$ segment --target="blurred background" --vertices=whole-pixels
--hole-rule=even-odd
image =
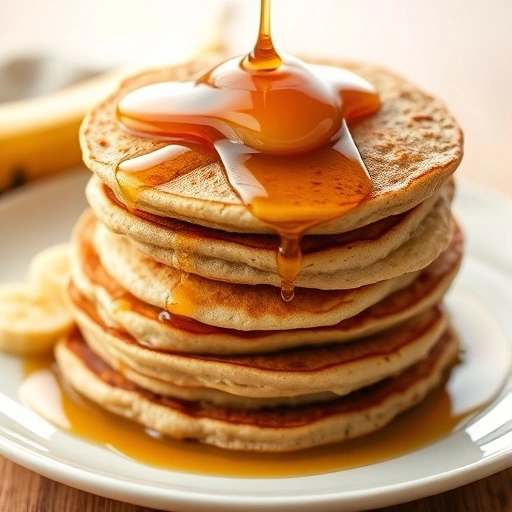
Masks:
[[[434,0],[424,1],[392,0],[272,0],[272,25],[274,41],[279,51],[309,55],[321,55],[374,62],[396,70],[446,102],[463,127],[466,141],[462,176],[512,194],[512,2],[508,0]],[[2,122],[2,108],[27,95],[37,96],[101,71],[166,62],[176,62],[209,48],[223,46],[230,55],[247,53],[255,42],[260,0],[148,0],[141,2],[114,0],[18,0],[14,2],[0,0],[0,126]]]

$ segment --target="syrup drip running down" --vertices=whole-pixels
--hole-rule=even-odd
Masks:
[[[348,71],[327,66],[309,65],[289,56],[281,58],[273,46],[270,31],[270,0],[262,0],[259,36],[252,54],[225,62],[193,82],[167,82],[150,85],[134,91],[122,99],[118,107],[118,119],[125,128],[135,135],[170,142],[169,147],[120,163],[117,172],[117,180],[127,206],[136,207],[138,194],[143,187],[161,186],[188,171],[178,168],[185,152],[206,154],[215,149],[233,189],[253,215],[274,229],[280,238],[277,266],[282,284],[283,300],[292,300],[294,293],[294,283],[301,267],[300,241],[305,232],[317,225],[339,217],[362,202],[372,191],[371,180],[346,124],[375,112],[380,106],[379,98],[372,86],[360,77]],[[152,171],[150,180],[144,179],[150,174],[143,172],[163,161],[173,164],[176,157],[176,172],[158,176]]]

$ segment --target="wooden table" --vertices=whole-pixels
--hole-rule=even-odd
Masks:
[[[0,511],[5,512],[151,512],[152,509],[127,504],[86,493],[44,478],[5,459],[0,458]],[[512,469],[508,469],[485,479],[442,494],[401,505],[380,509],[384,512],[512,512]]]

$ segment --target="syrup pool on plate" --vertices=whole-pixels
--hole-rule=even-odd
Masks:
[[[373,464],[409,453],[449,435],[467,421],[472,415],[495,397],[502,385],[510,360],[495,351],[490,355],[480,328],[474,329],[474,336],[469,329],[464,330],[464,356],[452,371],[448,380],[428,396],[422,403],[394,419],[389,425],[374,433],[351,441],[291,453],[265,454],[228,451],[194,442],[169,440],[128,420],[110,413],[77,394],[60,376],[52,359],[26,359],[24,363],[25,378],[20,394],[23,402],[48,420],[73,434],[142,463],[166,469],[204,474],[241,477],[287,477],[319,474]],[[481,366],[479,361],[492,356],[494,363]],[[468,394],[466,390],[476,388],[479,392]],[[481,315],[475,311],[475,318],[482,319]]]

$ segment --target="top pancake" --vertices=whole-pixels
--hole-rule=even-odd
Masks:
[[[350,130],[372,179],[373,191],[368,199],[342,217],[316,227],[312,232],[322,234],[341,233],[411,209],[441,188],[457,167],[462,156],[462,133],[442,103],[419,90],[403,79],[378,67],[349,63],[337,63],[341,66],[355,72],[374,84],[381,96],[382,106],[378,113],[350,126]],[[147,187],[140,192],[135,205],[137,209],[165,217],[170,217],[214,228],[237,232],[270,233],[271,229],[252,215],[232,189],[223,170],[218,161],[211,159],[162,188]],[[172,80],[192,80],[216,63],[212,60],[204,58],[183,65],[144,72],[123,82],[117,91],[91,111],[84,121],[81,131],[81,142],[85,164],[94,172],[122,199],[115,175],[117,166],[120,162],[161,148],[168,143],[133,136],[122,129],[116,119],[116,108],[121,98],[134,89],[151,83]]]

